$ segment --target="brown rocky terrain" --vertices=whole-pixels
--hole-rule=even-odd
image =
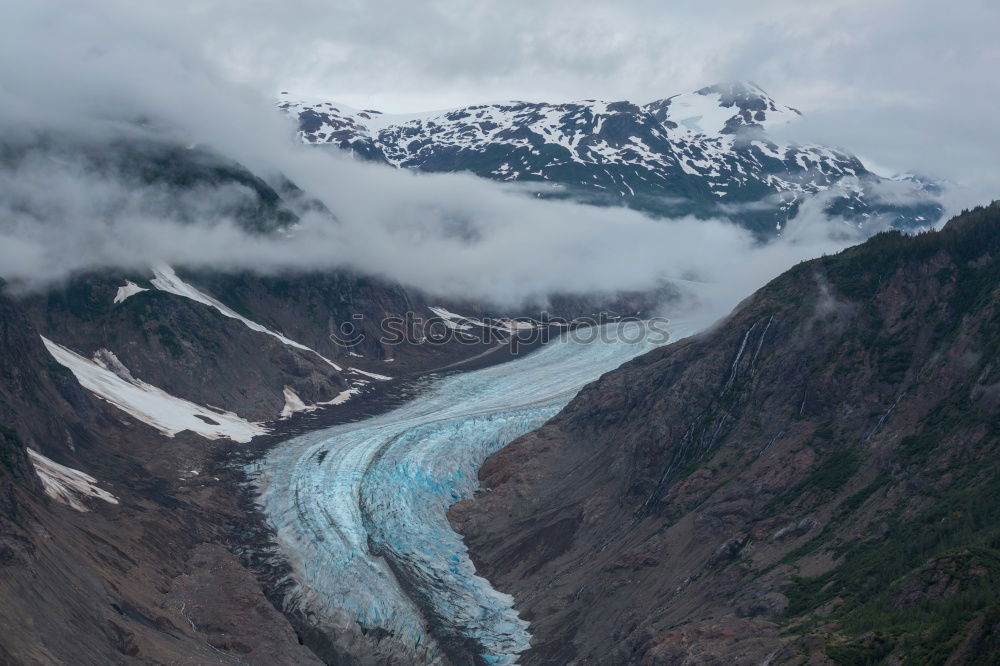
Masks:
[[[269,557],[267,530],[248,502],[239,465],[282,437],[277,433],[249,445],[207,440],[185,431],[169,439],[89,393],[43,346],[41,333],[88,356],[101,349],[111,349],[134,375],[189,400],[233,409],[251,418],[273,420],[282,407],[281,386],[290,384],[305,400],[325,400],[343,389],[343,377],[313,353],[292,348],[199,302],[151,289],[114,304],[114,296],[124,276],[86,275],[57,290],[16,299],[0,293],[0,432],[3,466],[0,470],[0,598],[0,663],[27,664],[185,663],[322,664],[310,648],[321,650],[326,638],[309,634],[308,624],[281,615],[266,595],[281,595],[281,562]],[[303,297],[297,309],[269,293],[275,282],[247,276],[229,279],[246,285],[243,296],[258,294],[251,315],[277,330],[292,330],[341,362],[406,377],[480,354],[484,345],[398,345],[394,363],[348,356],[325,338],[333,312],[304,297],[309,294],[342,304],[337,312],[364,312],[377,322],[393,308],[427,307],[399,288],[347,276],[310,275],[287,280]],[[61,500],[48,496],[27,447],[60,465],[89,476],[115,503],[73,492]],[[379,382],[372,393],[325,412],[298,417],[281,429],[291,433],[365,415],[387,399]],[[226,277],[207,276],[213,288],[226,287]],[[233,308],[243,304],[222,289]]]
[[[258,544],[266,548],[266,529],[247,504],[238,463],[254,453],[253,446],[208,440],[186,431],[169,439],[90,393],[44,348],[43,335],[87,357],[112,352],[132,376],[193,402],[229,409],[251,420],[275,420],[284,405],[283,387],[289,386],[306,402],[328,401],[354,380],[313,353],[284,343],[200,302],[154,289],[148,273],[135,275],[110,270],[78,276],[43,293],[0,292],[0,602],[0,664],[219,663],[286,664],[321,663],[264,594],[275,594],[262,567],[246,568]],[[364,358],[351,356],[329,340],[330,327],[359,313],[376,325],[384,316],[426,306],[395,285],[346,274],[299,275],[289,279],[182,275],[255,322],[292,336],[342,365],[399,377],[480,354],[475,345],[393,347],[393,365],[377,347],[361,349]],[[294,186],[285,183],[281,195],[254,175],[196,151],[128,146],[90,156],[102,167],[127,173],[129,178],[164,183],[178,200],[198,189],[237,183],[254,193],[237,215],[249,226],[265,231],[293,220]],[[116,303],[117,291],[128,279],[147,289]],[[358,409],[358,399],[331,410],[345,415]]]
[[[996,652],[998,621],[997,444],[998,212],[995,205],[955,220],[945,232],[912,238],[888,234],[839,256],[799,266],[757,294],[712,331],[642,357],[593,384],[548,425],[494,456],[482,470],[483,494],[452,512],[485,576],[514,595],[536,638],[524,663],[869,663],[883,659],[963,663]],[[44,293],[0,297],[0,664],[211,663],[283,664],[348,663],[371,655],[343,655],[302,616],[277,612],[287,572],[269,549],[269,532],[248,500],[241,465],[285,435],[369,414],[406,396],[405,382],[373,382],[370,393],[327,411],[298,416],[270,436],[242,445],[181,432],[170,439],[89,393],[44,347],[43,335],[87,357],[114,354],[132,376],[192,402],[232,410],[252,421],[276,419],[289,387],[306,402],[328,401],[353,383],[350,367],[407,380],[437,369],[497,362],[486,344],[380,345],[377,326],[386,315],[424,314],[434,305],[479,317],[490,315],[474,304],[442,303],[375,278],[343,273],[258,276],[184,271],[180,277],[244,317],[316,350],[289,345],[195,300],[152,288],[151,275],[107,271],[77,276]],[[227,212],[264,235],[293,222],[311,203],[289,182],[270,183],[199,150],[125,146],[89,155],[93,167],[160,186],[178,200],[205,188],[239,186],[248,195]],[[571,317],[605,309],[646,312],[662,293],[553,298],[556,314]],[[350,351],[332,342],[330,331],[359,321],[366,341]],[[126,279],[147,290],[115,303]]]
[[[346,657],[325,648],[330,639],[312,629],[308,619],[278,612],[286,570],[270,549],[269,532],[247,497],[241,466],[284,436],[367,415],[406,398],[406,382],[378,382],[369,394],[325,411],[299,416],[249,445],[207,440],[185,431],[170,439],[91,394],[43,347],[41,333],[89,356],[100,349],[111,349],[136,376],[191,400],[232,408],[252,418],[273,419],[281,408],[281,385],[293,385],[303,398],[319,400],[329,395],[299,387],[298,363],[337,391],[340,375],[310,352],[293,349],[199,302],[151,289],[114,304],[114,296],[125,276],[85,275],[57,290],[16,299],[0,293],[0,567],[0,664],[215,663],[276,664],[339,663]],[[279,331],[292,330],[345,365],[383,370],[383,361],[348,356],[322,339],[333,313],[305,297],[309,294],[346,305],[339,311],[367,312],[375,322],[392,308],[427,307],[399,288],[347,276],[315,275],[287,279],[303,297],[299,311],[288,304],[271,317],[265,309],[283,302],[264,290],[280,288],[265,279],[242,276],[227,279],[246,285],[244,294],[259,294],[250,315]],[[477,359],[485,345],[403,345],[394,347],[395,361],[387,366],[397,378],[418,376],[426,369],[472,359],[464,368],[502,360],[503,353]],[[59,499],[48,494],[28,448],[75,474],[87,475],[113,502],[73,490]],[[242,303],[225,289],[227,277],[201,276],[235,308]]]
[[[89,358],[105,349],[113,353],[134,377],[195,403],[220,407],[257,422],[277,418],[285,403],[283,389],[288,386],[307,404],[329,401],[361,379],[371,384],[370,377],[350,372],[350,368],[392,377],[412,376],[476,356],[497,346],[498,339],[484,339],[483,330],[473,328],[444,344],[414,344],[421,326],[440,333],[449,330],[438,323],[430,307],[443,305],[465,315],[495,318],[511,314],[485,312],[476,304],[445,302],[379,279],[347,273],[319,272],[272,276],[200,272],[190,275],[182,271],[184,280],[248,319],[316,351],[288,346],[269,334],[259,332],[203,303],[156,289],[146,275],[127,275],[108,271],[78,277],[43,293],[30,293],[19,300],[41,334]],[[556,312],[567,318],[588,315],[611,307],[626,314],[650,308],[663,294],[610,295],[606,298],[555,298]],[[404,322],[409,313],[423,321],[410,324],[412,334],[400,343],[386,344],[382,324],[388,317]],[[360,341],[352,348],[337,343],[332,335],[350,326]],[[147,289],[115,303],[118,288],[130,281]],[[525,308],[523,315],[538,319],[540,312]],[[323,358],[342,367],[339,371]]]
[[[234,543],[229,522],[244,513],[232,488],[233,472],[214,463],[225,446],[184,432],[171,440],[87,394],[70,373],[52,360],[20,306],[0,296],[0,359],[3,363],[0,385],[0,443],[3,463],[0,478],[0,664],[219,663],[306,664],[321,663],[299,643],[287,621],[268,603],[255,578],[225,546]],[[114,502],[70,492],[76,507],[48,495],[26,451],[26,444],[58,463],[90,475],[100,489],[113,495]]]
[[[512,593],[535,638],[523,664],[743,664],[996,663],[1000,650],[1000,479],[996,463],[1000,432],[1000,204],[954,218],[943,231],[910,237],[885,233],[838,255],[800,264],[759,291],[711,330],[640,357],[588,386],[552,421],[492,456],[480,470],[481,493],[451,510],[452,524],[465,536],[478,570],[500,590]]]

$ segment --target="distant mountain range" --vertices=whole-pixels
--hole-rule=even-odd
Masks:
[[[825,210],[862,227],[920,228],[938,222],[943,210],[936,200],[937,186],[912,176],[888,178],[870,171],[858,157],[829,146],[780,143],[767,131],[798,119],[800,111],[778,103],[754,83],[733,81],[643,104],[589,100],[566,103],[515,102],[474,105],[446,111],[399,115],[357,109],[332,101],[302,101],[282,92],[278,107],[298,119],[300,136],[306,143],[341,147],[362,158],[429,172],[469,172],[493,180],[537,183],[545,196],[571,196],[597,205],[623,205],[652,214],[668,216],[729,217],[762,236],[777,234],[809,196],[828,192]]]

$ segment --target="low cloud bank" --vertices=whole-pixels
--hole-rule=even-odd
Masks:
[[[334,216],[311,211],[286,233],[264,235],[245,230],[228,212],[253,193],[237,185],[173,192],[157,186],[139,186],[89,168],[87,164],[48,153],[31,154],[0,175],[0,274],[26,288],[40,288],[85,270],[115,268],[141,271],[158,262],[219,270],[253,270],[266,273],[294,270],[348,269],[386,278],[438,295],[507,305],[542,301],[551,293],[603,293],[652,289],[669,281],[693,286],[703,299],[725,307],[797,261],[837,250],[860,239],[856,227],[826,217],[823,197],[807,201],[778,240],[762,245],[747,231],[723,220],[674,219],[658,221],[626,208],[603,208],[541,199],[468,175],[423,175],[357,162],[333,153],[290,145],[281,159],[284,170],[325,203]]]
[[[227,79],[203,53],[204,33],[182,29],[184,15],[134,11],[117,2],[97,2],[85,12],[65,12],[62,3],[39,0],[13,9],[0,34],[0,134],[10,143],[0,169],[0,275],[24,288],[40,288],[84,270],[110,268],[143,270],[157,261],[197,268],[262,271],[349,269],[380,276],[444,296],[508,304],[543,301],[547,294],[646,290],[670,281],[693,286],[702,302],[723,310],[792,264],[859,241],[857,229],[823,214],[824,196],[806,202],[778,240],[761,246],[749,233],[723,220],[655,220],[624,208],[599,208],[566,201],[540,200],[524,190],[463,175],[423,175],[355,161],[340,153],[298,145],[291,122],[275,111],[272,100]],[[193,190],[181,195],[119,179],[72,158],[72,151],[46,150],[24,156],[15,146],[60,145],[66,139],[86,145],[153,137],[182,145],[197,144],[267,177],[282,174],[320,200],[336,215],[306,214],[290,234],[274,238],[246,232],[228,215],[234,201],[247,194],[238,187]]]

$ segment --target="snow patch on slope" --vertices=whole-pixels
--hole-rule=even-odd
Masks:
[[[451,312],[443,308],[431,306],[428,309],[432,311],[435,315],[441,319],[445,326],[453,330],[460,331],[470,330],[471,326],[460,322],[466,318]]]
[[[313,349],[289,338],[241,315],[213,297],[199,290],[192,285],[183,281],[170,266],[163,265],[153,268],[155,277],[151,282],[157,289],[198,302],[213,308],[225,316],[239,321],[252,330],[272,336],[288,346],[312,353],[339,372],[343,372],[344,368],[332,361]],[[383,381],[392,379],[388,376],[375,374],[349,367],[348,371]]]
[[[117,304],[122,302],[131,296],[149,290],[127,280],[125,285],[118,288],[113,302]]]
[[[720,134],[726,123],[733,115],[732,110],[721,106],[721,96],[717,93],[706,95],[695,93],[681,95],[671,98],[671,103],[669,109],[669,118],[680,125],[694,132],[710,134]]]
[[[315,411],[321,407],[339,405],[346,402],[356,395],[361,394],[361,386],[356,386],[342,391],[328,401],[322,401],[314,404],[306,402],[300,398],[294,390],[285,385],[284,390],[285,404],[280,415],[281,420],[289,418],[296,413],[309,413]],[[363,380],[358,380],[359,384],[368,383]],[[377,377],[385,377],[380,375],[374,375]]]
[[[376,373],[366,371],[355,368],[349,368],[349,372],[365,376],[378,381],[388,381],[392,379],[392,377]]]
[[[473,327],[483,328],[510,334],[523,330],[530,330],[543,325],[535,322],[505,318],[481,320],[473,317],[458,314],[438,306],[429,306],[430,310],[438,317],[442,319],[444,324],[449,328],[459,331],[469,330]],[[555,322],[551,325],[562,327],[562,323]]]
[[[118,504],[117,497],[97,486],[97,479],[81,471],[60,464],[33,450],[28,447],[27,452],[45,492],[50,497],[55,500],[66,504],[77,511],[85,512],[90,510],[80,500],[87,497],[99,499],[112,504]]]
[[[42,336],[45,346],[57,362],[71,370],[82,386],[104,400],[170,437],[181,431],[189,430],[209,439],[227,438],[240,443],[249,442],[253,437],[267,432],[263,424],[250,422],[231,412],[207,408],[169,394],[162,390],[141,380],[124,378],[108,367],[108,358],[103,354],[99,356],[100,362],[88,359]]]
[[[280,418],[285,419],[296,413],[312,411],[316,406],[306,404],[297,394],[294,390],[285,385],[283,392],[285,403],[283,408],[280,414]]]
[[[338,371],[342,371],[341,367],[307,346],[292,340],[270,329],[239,314],[221,302],[182,280],[170,266],[160,266],[153,269],[155,277],[151,282],[157,289],[196,301],[213,308],[225,316],[239,321],[252,330],[273,336],[287,346],[314,353]]]

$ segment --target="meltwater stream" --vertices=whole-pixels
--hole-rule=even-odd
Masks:
[[[334,631],[358,626],[363,636],[389,642],[405,663],[437,663],[445,657],[442,638],[478,653],[480,661],[511,665],[530,644],[529,624],[518,617],[511,597],[492,588],[487,579],[477,576],[460,536],[452,530],[445,516],[450,505],[476,491],[478,469],[487,456],[552,417],[582,386],[633,357],[664,342],[664,336],[634,322],[605,329],[604,341],[596,329],[553,341],[535,353],[507,363],[438,380],[414,400],[383,415],[302,435],[277,446],[264,462],[260,479],[261,503],[277,531],[280,547],[292,566],[300,606]],[[676,322],[669,327],[671,341],[693,332],[696,327]]]

